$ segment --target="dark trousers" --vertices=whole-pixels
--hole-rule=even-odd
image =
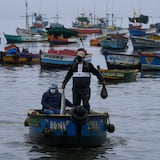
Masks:
[[[90,106],[89,102],[90,96],[90,90],[91,92],[90,88],[74,88],[72,89],[73,93],[73,104],[74,106],[78,106],[81,105],[81,99],[83,104],[83,105],[85,109],[89,112],[90,110]]]

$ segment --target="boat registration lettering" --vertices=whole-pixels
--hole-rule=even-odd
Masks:
[[[57,55],[53,55],[45,54],[44,57],[53,58],[59,59],[63,59],[63,56]]]
[[[102,76],[106,76],[115,77],[124,77],[124,74],[119,72],[114,72],[116,73],[112,72],[113,73],[109,72],[103,73],[102,71]]]
[[[51,130],[55,130],[66,131],[66,129],[70,122],[69,120],[63,122],[61,121],[53,122],[52,120],[50,123],[50,128]]]
[[[89,121],[88,124],[88,130],[99,130],[99,125],[100,127],[99,121]]]

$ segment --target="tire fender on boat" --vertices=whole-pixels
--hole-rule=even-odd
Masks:
[[[79,106],[75,107],[75,108],[71,110],[71,115],[72,119],[75,124],[81,125],[85,124],[88,120],[88,113],[86,109],[82,106]]]
[[[27,117],[24,122],[24,126],[28,127],[29,125],[29,117]]]
[[[114,125],[109,123],[107,126],[107,130],[109,133],[113,133],[115,130],[115,126]]]

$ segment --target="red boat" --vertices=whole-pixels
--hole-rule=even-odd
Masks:
[[[71,28],[75,31],[76,31],[81,34],[94,34],[92,33],[97,34],[101,34],[102,32],[103,31],[99,28],[78,28],[74,27],[76,28]]]

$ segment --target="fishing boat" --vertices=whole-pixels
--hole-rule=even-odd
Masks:
[[[49,40],[51,46],[58,45],[65,45],[74,44],[79,42],[78,39],[74,38],[65,38],[62,36],[55,37],[54,35],[50,35],[48,40]]]
[[[48,24],[48,21],[46,21],[46,18],[42,16],[42,14],[34,12],[32,15],[29,15],[28,10],[28,0],[26,0],[25,2],[26,12],[26,16],[25,14],[26,21],[25,28],[21,28],[17,27],[16,31],[18,36],[19,35],[22,36],[26,36],[41,35],[46,33],[45,27],[46,28]],[[29,17],[32,17],[32,25],[29,24]]]
[[[134,69],[136,70],[120,69],[106,69],[100,68],[98,69],[100,73],[101,73],[103,78],[107,83],[107,84],[111,84],[120,83],[132,82],[136,81],[137,77],[138,70]]]
[[[26,18],[26,28],[21,28],[17,27],[16,31],[17,35],[24,36],[29,36],[38,35],[42,35],[46,34],[46,28],[48,24],[48,21],[44,20],[45,18],[39,13],[38,15],[36,12],[32,15],[32,19],[34,19],[34,21],[33,21],[31,26],[30,27],[28,20],[29,16],[27,13]]]
[[[70,66],[73,62],[76,56],[76,50],[72,49],[54,49],[52,46],[52,48],[47,51],[49,52],[42,52],[41,57],[41,67],[44,68],[66,68]],[[87,53],[85,59],[86,61],[91,62],[92,56],[91,54]]]
[[[45,34],[45,36],[39,35],[25,36],[17,35],[5,34],[4,32],[4,36],[6,39],[7,43],[16,43],[31,42],[48,42],[48,38]]]
[[[143,37],[131,36],[131,39],[134,50],[151,50],[149,49],[155,50],[160,49],[160,39],[155,39],[148,37]]]
[[[145,36],[156,33],[156,27],[153,27],[145,28],[141,25],[143,24],[147,24],[149,20],[149,17],[145,15],[141,14],[140,16],[135,16],[131,18],[129,16],[129,22],[131,22],[131,24],[129,24],[129,30],[128,28],[130,35],[131,36],[143,37]],[[134,15],[136,15],[135,12]]]
[[[141,67],[141,71],[147,71],[154,72],[152,71],[159,72],[160,72],[160,53],[159,51],[155,52],[153,51],[151,52],[139,52],[140,56]]]
[[[125,50],[127,49],[128,40],[128,37],[124,36],[125,35],[115,34],[117,35],[108,36],[105,38],[101,40],[100,41],[100,46],[107,49],[118,50],[122,50],[120,51]]]
[[[30,109],[27,114],[27,116],[24,122],[25,126],[29,127],[29,136],[31,139],[33,143],[45,145],[49,146],[64,147],[99,147],[105,144],[107,136],[107,133],[113,133],[115,129],[114,125],[110,123],[109,114],[108,112],[102,113],[95,112],[91,111],[90,115],[83,107],[83,106],[73,107],[75,108],[69,109],[68,110],[66,106],[63,113],[62,111],[61,114],[45,114],[40,110],[34,109]]]
[[[81,14],[82,15],[77,17],[75,22],[72,22],[72,27],[71,29],[81,34],[101,34],[102,32],[101,25],[99,26],[92,22],[93,18],[92,19],[92,14],[90,14],[90,17],[86,16],[85,17],[85,13],[81,13]]]
[[[136,69],[140,70],[140,58],[138,54],[127,54],[124,52],[107,52],[109,51],[105,52],[105,54],[103,53],[105,57],[106,62],[108,69]]]
[[[14,45],[10,45],[5,47],[5,51],[1,51],[0,53],[1,65],[7,65],[12,64],[16,65],[20,64],[29,65],[36,64],[40,64],[40,55],[38,54],[34,54],[29,52],[28,49],[24,49],[24,47],[21,52],[18,46]]]
[[[7,34],[3,33],[5,38],[8,44],[9,43],[15,43],[32,42],[48,42],[48,36],[45,29],[48,24],[48,21],[44,20],[42,14],[37,14],[36,11],[33,15],[32,13],[32,22],[33,20],[31,27],[29,24],[29,19],[30,15],[28,13],[28,0],[26,0],[25,4],[26,8],[26,13],[25,18],[26,16],[26,26],[25,28],[21,28],[17,27],[16,32],[18,34],[13,35],[11,34]]]
[[[48,39],[51,45],[65,45],[70,44],[77,43],[80,41],[75,37],[79,37],[79,36],[78,32],[72,30],[64,27],[50,27],[52,28],[47,28],[47,33],[49,38]]]

